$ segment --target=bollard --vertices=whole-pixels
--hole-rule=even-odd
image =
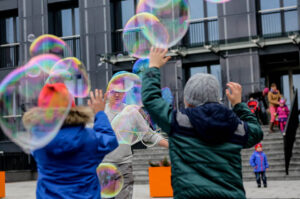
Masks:
[[[5,172],[4,171],[0,171],[0,198],[4,198],[5,196]]]

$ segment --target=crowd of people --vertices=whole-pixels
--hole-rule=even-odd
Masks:
[[[164,66],[170,58],[166,56],[167,49],[151,48],[149,68],[143,71],[141,95],[144,108],[133,114],[139,114],[145,110],[156,124],[168,135],[168,140],[154,131],[142,137],[144,142],[154,142],[158,145],[168,148],[170,153],[174,198],[184,199],[193,198],[245,198],[242,176],[241,149],[255,147],[255,151],[251,157],[250,164],[254,169],[258,187],[261,187],[261,177],[265,188],[267,184],[265,172],[269,166],[260,142],[263,138],[263,133],[259,123],[262,122],[261,115],[255,113],[262,108],[252,103],[242,103],[242,86],[234,82],[227,83],[226,95],[231,104],[232,110],[220,103],[220,89],[218,80],[212,75],[199,73],[191,77],[187,82],[184,89],[184,99],[185,109],[175,110],[172,105],[164,100],[161,94],[160,68]],[[112,120],[128,105],[123,103],[124,92],[122,92],[123,82],[115,81],[109,83],[111,89],[105,94],[100,90],[91,91],[88,106],[76,106],[74,102],[63,126],[56,137],[45,147],[32,152],[38,167],[37,198],[101,198],[101,189],[96,171],[96,167],[102,162],[115,164],[124,177],[124,184],[122,189],[115,199],[132,199],[133,186],[132,157],[131,145],[120,142],[120,138],[111,125]],[[275,84],[271,84],[271,90],[265,89],[258,98],[252,97],[251,101],[257,101],[264,104],[265,112],[269,112],[270,122],[270,132],[272,132],[278,118],[281,130],[283,130],[288,116],[288,109],[282,97]],[[36,111],[44,106],[51,95],[58,104],[53,104],[54,107],[63,106],[68,103],[61,103],[69,94],[65,85],[61,83],[45,85],[39,97],[39,106],[25,114],[22,121],[29,121],[31,111]]]

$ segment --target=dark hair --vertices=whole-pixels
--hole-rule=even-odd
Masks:
[[[277,87],[276,83],[272,83],[271,86],[272,87]]]

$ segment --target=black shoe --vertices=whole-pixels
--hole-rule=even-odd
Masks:
[[[264,184],[264,187],[267,188],[267,184]]]
[[[257,185],[258,188],[261,188],[261,185]]]

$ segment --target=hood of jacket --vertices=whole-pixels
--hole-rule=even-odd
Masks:
[[[205,141],[212,144],[219,144],[223,143],[227,141],[232,137],[238,126],[240,122],[240,120],[233,111],[229,109],[223,105],[218,103],[208,103],[198,107],[185,109],[185,113],[188,117],[192,126],[195,130],[198,136]]]
[[[76,151],[83,142],[84,137],[87,136],[83,132],[85,125],[93,121],[94,115],[92,110],[88,107],[83,107],[77,106],[79,107],[74,107],[70,109],[68,114],[64,121],[62,126],[58,133],[55,137],[50,143],[46,145],[45,149],[50,153],[52,153],[56,155],[63,154]],[[25,127],[35,123],[39,120],[45,109],[40,108],[36,107],[31,109],[25,113],[22,119]]]

